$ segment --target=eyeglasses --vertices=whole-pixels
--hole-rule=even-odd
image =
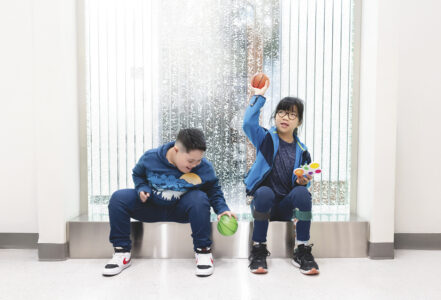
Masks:
[[[277,115],[281,118],[282,118],[287,115],[290,120],[294,120],[298,117],[296,113],[292,112],[284,111],[285,110],[281,110],[277,112]]]

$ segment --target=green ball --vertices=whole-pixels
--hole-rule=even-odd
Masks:
[[[226,215],[223,215],[220,219],[217,225],[217,230],[218,228],[219,233],[225,236],[230,236],[234,234],[237,230],[238,226],[237,220],[233,217],[231,217],[231,218]]]

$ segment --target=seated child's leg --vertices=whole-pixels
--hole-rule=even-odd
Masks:
[[[190,222],[192,233],[194,249],[201,248],[210,247],[212,243],[210,238],[211,232],[210,209],[210,205],[207,194],[199,190],[193,190],[186,193],[181,197],[176,206],[176,210],[171,215],[170,221],[174,221],[184,223]]]
[[[128,251],[131,251],[130,229],[131,229],[130,217],[145,222],[156,222],[164,219],[164,208],[154,205],[148,200],[144,203],[142,203],[135,189],[123,189],[115,192],[112,195],[108,205],[110,226],[111,227],[109,240],[113,245],[115,247],[121,247]]]
[[[253,200],[251,204],[251,208],[252,214],[254,218],[254,226],[252,240],[255,242],[266,242],[267,233],[271,210],[274,205],[275,194],[269,187],[263,186],[256,190]]]
[[[310,193],[306,187],[302,186],[297,186],[279,203],[278,210],[279,214],[284,214],[279,217],[282,219],[291,220],[294,216],[298,220],[296,224],[296,241],[309,241],[310,237],[311,216],[312,202],[312,198]],[[295,209],[298,209],[297,218],[295,215]]]

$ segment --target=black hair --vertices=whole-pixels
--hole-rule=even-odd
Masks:
[[[176,141],[181,143],[184,147],[187,153],[193,150],[197,150],[206,151],[206,143],[204,134],[200,129],[194,128],[189,128],[185,129],[181,129],[178,134]]]
[[[275,119],[277,112],[282,111],[280,110],[289,111],[294,111],[294,107],[298,108],[297,109],[297,117],[300,125],[303,121],[304,104],[303,100],[300,99],[295,97],[286,97],[281,100],[280,101],[277,106],[271,117],[273,119]],[[294,131],[294,135],[298,136],[298,129],[297,127]]]

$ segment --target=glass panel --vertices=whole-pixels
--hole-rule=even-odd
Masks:
[[[248,213],[249,209],[246,205],[245,190],[243,179],[248,167],[254,159],[254,150],[248,144],[242,128],[242,121],[250,93],[248,86],[249,80],[254,73],[263,69],[270,75],[274,72],[278,75],[279,55],[278,39],[279,1],[188,1],[170,0],[161,3],[160,43],[159,67],[160,81],[160,113],[161,125],[159,132],[162,143],[175,139],[180,128],[191,127],[202,128],[206,135],[208,147],[206,156],[213,164],[231,209],[243,213]]]
[[[213,163],[230,207],[247,218],[250,210],[246,203],[243,177],[255,159],[255,150],[247,140],[242,129],[242,119],[251,94],[249,82],[253,74],[263,71],[271,78],[271,84],[267,96],[267,103],[262,111],[261,122],[263,126],[271,126],[270,115],[281,98],[288,95],[296,95],[306,101],[304,121],[300,134],[315,160],[322,164],[323,174],[316,178],[312,188],[315,213],[346,213],[349,207],[350,142],[351,138],[352,0],[292,0],[251,1],[239,0],[188,1],[170,0],[156,1],[86,0],[86,43],[88,127],[89,209],[90,214],[107,214],[106,206],[111,193],[117,189],[133,187],[130,171],[144,151],[175,139],[180,128],[198,127],[204,130],[208,144],[207,158]]]
[[[282,16],[282,41],[281,54],[282,58],[281,83],[282,96],[295,95],[305,101],[304,121],[299,134],[300,138],[308,147],[313,160],[321,164],[322,172],[319,176],[315,176],[312,185],[311,192],[313,196],[313,213],[318,214],[349,214],[350,178],[350,172],[352,97],[353,22],[353,1],[349,0],[298,0],[294,1],[282,1],[283,12]]]

